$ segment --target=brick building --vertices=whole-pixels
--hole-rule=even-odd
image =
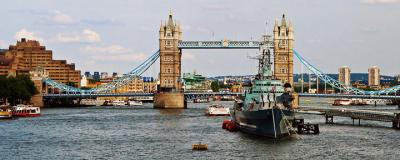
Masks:
[[[75,70],[75,63],[68,64],[66,60],[53,60],[52,50],[46,50],[46,46],[41,46],[39,42],[34,40],[27,40],[22,37],[21,41],[17,41],[16,45],[10,45],[8,50],[0,52],[0,75],[15,76],[21,74],[29,74],[30,71],[34,70],[38,67],[44,68],[48,73],[48,77],[58,82],[65,83],[63,84],[71,83],[78,87],[80,86],[80,77],[81,79],[80,70]]]

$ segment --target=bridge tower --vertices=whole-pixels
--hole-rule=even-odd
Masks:
[[[287,82],[294,86],[293,79],[293,60],[294,34],[293,25],[291,22],[287,23],[286,19],[284,14],[283,14],[280,26],[277,20],[276,19],[273,32],[274,34],[274,74],[276,78],[281,80],[285,83]]]
[[[160,80],[159,93],[155,94],[154,99],[154,108],[186,108],[184,101],[184,95],[182,91],[181,72],[181,56],[182,54],[181,49],[178,48],[178,44],[182,39],[182,32],[179,24],[175,23],[173,19],[172,13],[170,11],[169,17],[166,23],[161,23],[159,34],[160,63],[160,67],[159,80]]]

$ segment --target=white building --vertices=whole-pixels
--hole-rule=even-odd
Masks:
[[[343,84],[346,86],[350,86],[351,84],[351,77],[350,75],[351,71],[349,67],[348,66],[344,66],[339,68],[339,73],[338,80]]]
[[[88,81],[86,76],[84,74],[81,79],[81,80],[80,84],[81,82],[81,87],[86,87],[88,85]]]
[[[380,84],[380,69],[376,66],[374,66],[368,69],[368,86],[372,88],[379,88]]]

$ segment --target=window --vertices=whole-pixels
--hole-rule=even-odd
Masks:
[[[282,56],[282,58],[284,61],[288,61],[288,57],[286,56]]]
[[[164,61],[173,61],[173,56],[165,56],[164,59]]]
[[[280,73],[285,73],[285,68],[280,68]]]

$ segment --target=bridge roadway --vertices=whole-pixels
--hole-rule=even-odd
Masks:
[[[64,97],[75,98],[101,97],[109,97],[140,96],[152,96],[155,94],[153,93],[94,93],[90,94],[74,93],[70,93],[64,94],[44,94],[43,97],[46,98],[60,98]],[[373,99],[395,99],[400,100],[400,96],[394,95],[365,95],[343,94],[320,94],[302,93],[298,93],[299,97],[308,97],[329,98],[352,98]],[[223,95],[230,96],[238,96],[244,94],[244,93],[222,92],[185,92],[185,96],[190,96],[188,97],[197,96],[225,96]]]
[[[63,94],[65,93],[61,94],[44,94],[43,97],[46,98],[84,98],[103,97],[124,97],[143,96],[154,96],[154,93],[95,93],[89,94],[73,93]],[[242,95],[242,93],[224,92],[199,92],[193,93],[195,92],[187,92],[189,93],[184,93],[186,97],[187,96],[191,97],[202,96],[237,96]]]

